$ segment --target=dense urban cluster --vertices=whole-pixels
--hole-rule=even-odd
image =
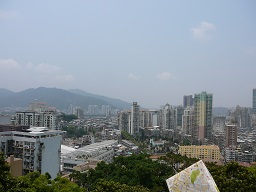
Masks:
[[[165,180],[200,159],[204,161],[221,191],[236,191],[237,185],[251,192],[255,190],[256,174],[256,89],[253,89],[253,107],[237,107],[230,109],[223,109],[213,110],[213,95],[205,92],[183,97],[183,105],[173,106],[167,103],[158,110],[152,110],[142,109],[137,102],[133,102],[130,109],[114,109],[108,105],[102,105],[101,109],[96,105],[88,105],[87,109],[70,106],[68,114],[53,107],[49,107],[45,102],[33,101],[26,110],[19,110],[12,114],[0,114],[0,148],[3,155],[10,168],[3,161],[1,166],[6,167],[6,173],[16,189],[12,191],[19,191],[18,188],[25,188],[32,187],[31,191],[36,191],[45,184],[50,190],[55,191],[57,187],[75,191],[85,190],[94,191],[110,191],[117,190],[128,191],[168,191]],[[11,186],[5,186],[2,182],[2,188],[11,190]],[[42,182],[41,186],[36,186],[36,182]]]

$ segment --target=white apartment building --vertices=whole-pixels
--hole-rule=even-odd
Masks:
[[[6,156],[13,155],[17,158],[21,158],[23,161],[23,175],[34,171],[38,171],[42,174],[49,173],[53,179],[55,178],[60,171],[60,165],[61,145],[62,131],[54,130],[50,130],[45,127],[33,127],[23,131],[12,131],[0,132],[0,151],[4,153]]]
[[[183,133],[188,135],[192,135],[194,123],[194,112],[193,108],[186,108],[184,111],[184,115],[182,115],[182,129]]]
[[[16,112],[16,116],[15,125],[28,125],[32,127],[46,127],[53,130],[56,129],[57,117],[57,115],[55,111],[48,111],[40,112],[30,111],[26,111],[24,112]]]
[[[130,129],[129,133],[132,135],[138,134],[139,130],[140,122],[140,106],[136,103],[138,102],[133,102],[131,110],[131,120]]]
[[[159,126],[164,129],[174,129],[175,127],[175,116],[174,118],[175,113],[173,108],[167,103],[159,112]]]

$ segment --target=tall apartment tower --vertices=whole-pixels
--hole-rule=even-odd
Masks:
[[[184,113],[184,108],[182,106],[178,106],[177,108],[176,106],[174,113],[175,122],[175,126],[176,130],[177,128],[181,129],[182,127],[182,117]]]
[[[225,146],[227,147],[236,148],[237,144],[237,125],[226,125],[225,128]]]
[[[136,103],[138,102],[133,102],[131,110],[131,122],[130,131],[129,131],[131,135],[135,135],[135,134],[139,133],[140,119],[140,106]]]
[[[191,107],[192,107],[194,103],[193,98],[193,96],[191,95],[187,95],[183,96],[183,106],[184,108]]]
[[[182,116],[182,129],[183,133],[188,135],[192,135],[193,128],[194,124],[194,112],[193,108],[187,108],[184,110],[184,114]]]
[[[118,113],[118,126],[119,130],[128,132],[129,133],[130,133],[129,129],[130,125],[130,118],[131,114],[130,110],[129,112],[127,111],[122,112]]]
[[[160,111],[159,114],[159,124],[161,128],[166,129],[174,129],[175,127],[175,120],[174,122],[175,118],[174,113],[175,112],[173,108],[167,103]]]
[[[204,138],[211,139],[212,137],[212,109],[213,95],[206,92],[201,92],[203,93],[195,94],[194,99],[194,122],[193,137],[195,137],[197,139],[201,140],[206,139]]]
[[[256,88],[254,89],[253,90],[253,97],[252,110],[253,114],[256,114]]]

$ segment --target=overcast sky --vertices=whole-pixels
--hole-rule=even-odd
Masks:
[[[38,1],[30,0],[22,1],[0,0],[0,87],[15,91],[19,91],[29,88],[36,88],[41,86],[68,89],[78,88],[93,93],[120,99],[130,102],[137,101],[142,107],[156,108],[166,103],[174,105],[182,104],[183,95],[198,93],[202,91],[206,91],[213,94],[213,106],[219,106],[232,107],[237,105],[244,106],[251,106],[252,100],[252,89],[256,87],[256,0],[201,1],[139,0],[74,0],[50,0]]]

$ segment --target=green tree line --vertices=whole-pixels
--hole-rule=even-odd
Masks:
[[[4,155],[0,154],[0,191],[15,192],[69,192],[73,191],[78,192],[89,191],[96,192],[105,191],[110,192],[114,191],[127,192],[159,192],[168,191],[166,183],[166,179],[194,163],[198,161],[198,159],[191,159],[184,156],[168,153],[167,155],[162,157],[156,161],[151,160],[147,154],[132,155],[128,157],[121,156],[114,158],[113,163],[107,164],[104,162],[100,162],[95,169],[91,169],[87,172],[83,173],[75,171],[71,173],[69,179],[58,176],[58,177],[52,180],[49,174],[41,174],[38,172],[32,172],[26,175],[15,178],[10,175],[10,168],[4,159]],[[256,192],[256,166],[249,167],[249,168],[241,166],[234,161],[223,166],[220,166],[213,163],[207,163],[206,165],[213,177],[220,191],[234,192],[241,191]],[[178,164],[181,166],[176,166]]]

